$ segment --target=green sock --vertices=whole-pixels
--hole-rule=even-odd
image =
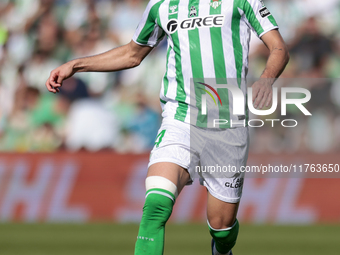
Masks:
[[[239,230],[239,224],[237,220],[236,221],[233,227],[227,229],[217,230],[213,229],[209,226],[210,233],[214,240],[216,249],[220,254],[226,254],[233,248],[236,243],[237,238]]]
[[[145,203],[143,209],[143,214],[138,233],[137,240],[135,247],[135,255],[162,255],[164,250],[164,243],[165,225],[171,214],[175,199],[174,195],[168,191],[161,189],[151,189],[147,191]]]

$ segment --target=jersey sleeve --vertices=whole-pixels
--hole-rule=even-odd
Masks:
[[[248,25],[259,38],[266,33],[274,29],[278,29],[278,26],[274,18],[267,8],[264,4],[262,0],[245,0],[243,8],[244,14]]]
[[[165,34],[164,30],[157,24],[157,19],[158,11],[160,4],[163,1],[159,0],[151,0],[148,4],[140,22],[137,28],[133,37],[133,41],[138,44],[141,45],[147,46],[154,47],[164,38]]]

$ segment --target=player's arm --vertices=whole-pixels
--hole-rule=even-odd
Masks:
[[[264,106],[268,107],[272,101],[272,86],[276,79],[281,75],[285,68],[289,60],[289,54],[288,49],[278,30],[272,30],[263,35],[261,39],[267,47],[269,49],[270,53],[265,69],[261,76],[259,81],[255,82],[252,86],[253,90],[253,99],[254,107],[262,109]]]
[[[132,68],[138,66],[142,61],[151,51],[153,47],[146,46],[142,46],[132,41],[131,42],[123,46],[116,48],[104,53],[94,56],[77,59],[70,61],[52,71],[46,83],[46,86],[49,91],[55,93],[59,92],[59,89],[62,85],[63,81],[69,78],[77,72],[110,72],[122,70]]]

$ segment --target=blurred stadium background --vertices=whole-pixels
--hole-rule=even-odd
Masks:
[[[148,1],[135,0],[1,0],[0,5],[0,222],[0,253],[5,254],[132,254],[137,228],[135,224],[141,217],[144,198],[144,178],[146,174],[149,152],[153,146],[160,123],[159,88],[165,68],[166,42],[161,43],[138,68],[118,73],[82,73],[67,81],[59,95],[49,94],[44,85],[50,71],[59,65],[74,58],[100,53],[129,42]],[[266,5],[278,22],[280,30],[290,49],[291,60],[282,77],[292,79],[312,78],[318,82],[306,85],[313,95],[307,106],[314,115],[301,120],[301,114],[292,107],[287,114],[292,118],[299,119],[299,126],[293,130],[281,127],[253,129],[249,165],[269,164],[340,163],[340,11],[340,0],[265,0]],[[304,178],[247,178],[239,215],[240,221],[244,223],[236,250],[236,254],[340,254],[340,179],[328,179]],[[205,190],[197,183],[186,189],[176,203],[168,233],[166,254],[209,254],[209,238],[205,223]],[[259,39],[252,37],[249,78],[259,77],[264,67],[268,52]]]

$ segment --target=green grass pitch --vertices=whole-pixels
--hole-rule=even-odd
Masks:
[[[102,223],[98,224],[0,224],[0,255],[7,255],[91,255],[110,255],[114,254],[125,255],[132,255],[138,228],[138,225],[107,224]],[[242,224],[237,245],[233,250],[235,255],[318,255],[322,254],[331,255],[340,254],[340,225],[287,226],[249,225]],[[206,224],[189,224],[177,225],[169,224],[166,229],[165,255],[210,255],[210,238]]]

